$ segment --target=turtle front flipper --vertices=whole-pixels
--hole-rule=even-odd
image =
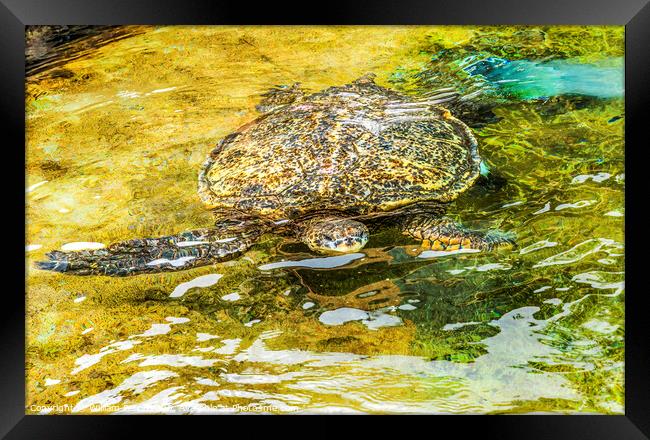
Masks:
[[[76,275],[97,275],[122,276],[183,270],[233,259],[240,255],[253,245],[264,231],[260,229],[250,230],[225,237],[220,229],[200,229],[175,235],[155,238],[136,239],[115,243],[104,249],[75,251],[71,252],[53,251],[47,254],[49,261],[36,261],[36,268]]]
[[[445,217],[439,218],[423,215],[417,215],[407,219],[404,224],[403,233],[422,241],[422,246],[427,249],[441,251],[452,251],[462,249],[475,249],[489,251],[504,247],[512,247],[516,246],[514,234],[495,230],[485,232],[469,229]]]

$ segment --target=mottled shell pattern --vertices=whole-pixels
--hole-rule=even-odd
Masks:
[[[475,138],[465,124],[453,117],[446,109],[425,100],[417,100],[375,84],[371,75],[367,75],[352,83],[301,97],[295,101],[270,111],[225,137],[210,154],[199,175],[199,193],[203,202],[211,209],[236,209],[271,218],[293,218],[316,211],[333,210],[363,214],[383,212],[417,202],[430,201],[449,202],[473,184],[480,172],[480,159]]]

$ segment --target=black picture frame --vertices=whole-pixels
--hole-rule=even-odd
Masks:
[[[463,437],[502,438],[640,439],[650,437],[650,381],[648,376],[650,357],[647,341],[649,322],[643,300],[646,295],[642,273],[644,239],[644,192],[640,191],[644,182],[642,150],[648,148],[647,113],[650,90],[650,0],[510,0],[404,1],[398,2],[378,1],[350,4],[328,1],[309,11],[304,4],[282,5],[275,2],[216,2],[197,0],[106,0],[0,0],[0,104],[4,163],[17,174],[15,181],[5,174],[3,198],[16,223],[4,227],[6,235],[4,269],[12,283],[5,282],[0,344],[0,436],[8,438],[92,438],[125,435],[125,423],[129,425],[153,422],[151,417],[55,416],[25,415],[25,306],[21,291],[25,289],[25,268],[14,262],[24,250],[24,223],[19,208],[25,208],[24,194],[18,182],[24,174],[25,153],[18,145],[25,145],[24,52],[24,25],[51,24],[394,24],[599,24],[626,25],[625,83],[626,89],[626,211],[625,226],[629,236],[638,238],[626,241],[626,275],[629,293],[626,297],[625,410],[624,416],[559,416],[541,415],[473,418],[474,423],[441,415],[433,421],[419,421],[417,428],[423,428],[432,435],[447,435],[441,424]],[[166,429],[179,424],[168,417],[155,417],[155,426]],[[269,430],[279,418],[267,418],[257,427]],[[222,432],[218,425],[213,425],[214,432]]]

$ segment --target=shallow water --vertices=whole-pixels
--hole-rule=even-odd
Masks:
[[[122,278],[74,277],[29,269],[27,283],[27,413],[78,413],[381,412],[434,413],[623,412],[624,302],[624,112],[622,90],[623,27],[480,28],[464,27],[243,27],[159,27],[128,29],[133,33],[94,49],[62,54],[51,66],[27,78],[27,214],[26,261],[28,266],[52,249],[96,247],[131,238],[167,234],[211,225],[196,193],[198,168],[215,142],[256,116],[258,96],[274,85],[299,82],[312,91],[344,83],[373,71],[379,84],[421,95],[447,84],[492,104],[489,116],[472,125],[491,175],[455,202],[449,212],[468,225],[515,232],[519,248],[492,253],[445,253],[426,251],[393,229],[376,234],[360,253],[330,258],[313,254],[304,246],[269,235],[236,261],[180,272]],[[469,60],[505,59],[507,69],[463,70]]]

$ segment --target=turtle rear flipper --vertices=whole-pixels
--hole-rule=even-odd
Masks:
[[[292,85],[279,85],[274,87],[265,93],[261,95],[262,98],[260,102],[256,107],[259,112],[266,113],[293,102],[306,95],[304,91],[301,87],[299,82]]]
[[[176,235],[149,239],[138,239],[115,243],[104,249],[75,251],[71,252],[53,251],[47,254],[49,261],[38,261],[35,266],[39,269],[78,275],[97,275],[122,276],[183,270],[229,260],[241,255],[257,241],[262,231],[249,231],[225,238],[217,230],[201,229],[203,230],[190,231]]]

